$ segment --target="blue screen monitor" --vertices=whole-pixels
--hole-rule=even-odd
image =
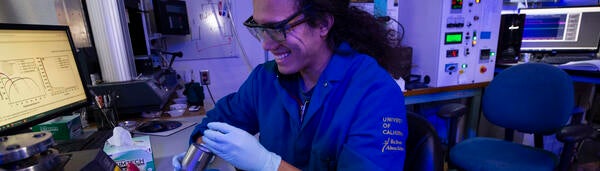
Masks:
[[[600,6],[594,7],[575,7],[553,8],[523,9],[519,10],[521,14],[526,14],[521,49],[522,52],[549,52],[553,53],[570,52],[589,52],[593,53],[598,52],[598,47],[600,39]]]
[[[9,135],[14,133],[27,132],[28,128],[63,114],[67,114],[86,105],[86,91],[75,56],[75,49],[67,26],[30,25],[14,24],[0,24],[0,125],[0,135]]]

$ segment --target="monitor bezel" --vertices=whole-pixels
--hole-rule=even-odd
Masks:
[[[0,130],[0,135],[4,136],[27,132],[31,132],[30,128],[36,125],[47,121],[62,115],[66,115],[70,112],[75,111],[87,106],[89,97],[88,88],[86,85],[81,65],[83,61],[79,61],[82,59],[77,58],[77,50],[74,45],[73,38],[71,34],[68,26],[60,25],[48,25],[26,24],[0,23],[0,29],[25,30],[49,30],[64,31],[67,35],[68,39],[71,49],[76,65],[84,92],[86,98],[50,111],[45,112],[45,116],[41,116],[40,118],[17,125],[16,126]]]
[[[550,49],[546,50],[530,49],[520,49],[521,53],[525,53],[544,54],[551,54],[566,53],[564,54],[573,53],[596,53],[600,52],[600,40],[599,43],[596,45],[596,49],[592,50],[578,49]],[[527,18],[527,12],[522,12],[524,11],[528,11],[532,10],[534,11],[538,10],[559,9],[567,9],[588,8],[600,8],[600,6],[569,6],[565,7],[558,7],[538,8],[532,8],[520,9],[518,13],[519,14],[525,14]]]

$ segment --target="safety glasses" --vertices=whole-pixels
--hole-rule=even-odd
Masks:
[[[256,22],[251,15],[244,23],[244,26],[249,30],[252,35],[260,41],[265,40],[265,36],[269,35],[269,38],[278,42],[282,42],[286,40],[286,35],[289,30],[302,23],[306,22],[306,17],[299,20],[289,23],[292,20],[303,13],[305,8],[303,8],[284,20],[279,22],[261,25]]]

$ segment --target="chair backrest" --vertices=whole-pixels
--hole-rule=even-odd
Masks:
[[[415,113],[407,112],[408,134],[406,142],[406,156],[404,166],[404,170],[433,171],[443,170],[442,150],[441,142],[433,126],[424,118]]]
[[[565,125],[569,118],[574,107],[574,92],[573,83],[569,75],[565,73],[562,69],[546,64],[538,63],[527,63],[513,66],[501,72],[495,76],[484,92],[482,103],[482,109],[485,116],[490,122],[503,127],[512,129],[527,133],[540,133],[544,134],[553,133]]]

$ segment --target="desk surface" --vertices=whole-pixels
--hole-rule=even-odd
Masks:
[[[141,123],[142,121],[153,120],[162,120],[189,121],[197,122],[194,125],[181,130],[168,136],[155,136],[140,134],[131,134],[135,137],[140,136],[149,136],[152,149],[153,157],[156,170],[161,171],[167,171],[174,170],[172,164],[172,157],[181,153],[186,152],[189,146],[189,138],[196,124],[200,122],[205,116],[204,108],[196,112],[192,112],[186,111],[183,116],[175,117],[171,117],[167,114],[163,113],[157,118],[137,118],[131,119]],[[230,165],[218,157],[207,167],[210,168],[217,169],[221,171],[231,171],[236,170]],[[91,124],[84,132],[95,131],[95,125]]]
[[[173,134],[165,137],[159,136],[150,136],[150,140],[152,148],[154,161],[155,166],[157,171],[166,171],[173,170],[172,161],[172,157],[186,151],[188,147],[188,141],[191,134],[195,126],[191,126]],[[234,170],[234,168],[226,162],[219,158],[216,158],[214,162],[209,165],[209,168],[213,168],[222,171]],[[193,121],[200,122],[204,117],[204,115],[191,115],[189,116],[172,118],[168,118],[171,120],[188,121]],[[132,136],[144,136],[135,134]]]
[[[443,92],[448,92],[453,91],[470,89],[481,88],[485,87],[490,83],[488,82],[483,82],[481,83],[467,84],[451,86],[442,87],[438,87],[424,88],[418,89],[408,90],[404,92],[404,96],[411,96],[427,94],[431,94]]]
[[[564,71],[570,75],[575,82],[582,82],[596,84],[600,84],[600,72],[596,71],[575,70],[567,69],[563,69]],[[520,64],[521,63],[518,63],[514,64],[497,64],[495,67],[495,72],[497,73],[512,66]]]

